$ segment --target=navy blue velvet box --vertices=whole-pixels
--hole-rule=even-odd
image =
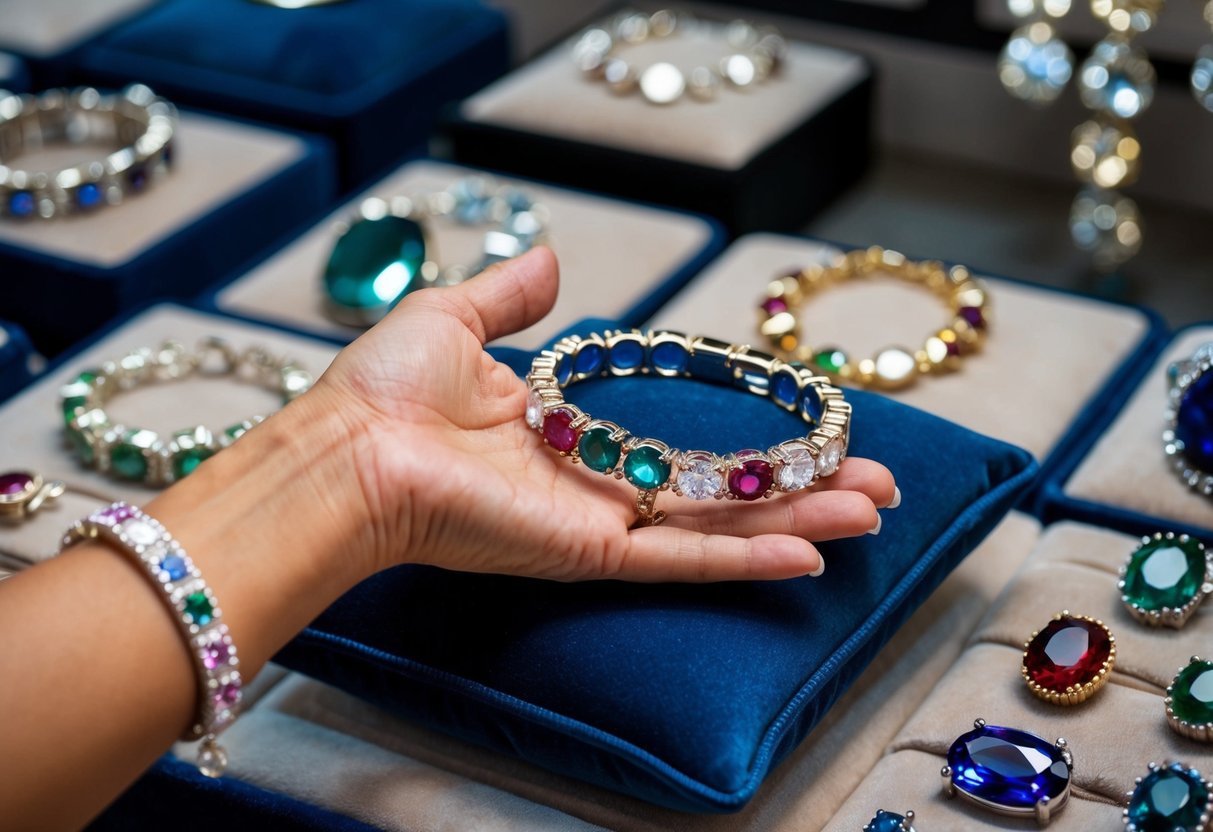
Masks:
[[[159,0],[7,0],[0,13],[0,48],[20,56],[27,61],[33,84],[43,88],[67,84],[83,48],[112,28],[145,12],[156,5]],[[3,79],[3,71],[0,71],[0,87]]]
[[[30,84],[30,77],[28,68],[25,62],[17,56],[6,52],[0,52],[0,88],[12,92],[20,93],[28,91]]]
[[[6,321],[0,321],[0,403],[23,386],[31,379],[30,361],[33,354],[33,349],[28,337],[21,327]]]
[[[178,103],[259,119],[330,136],[337,144],[343,189],[348,189],[425,147],[438,108],[471,92],[504,72],[508,64],[507,24],[503,14],[472,0],[370,0],[289,10],[238,0],[173,0],[86,48],[80,62],[79,78],[117,84],[140,80]]]

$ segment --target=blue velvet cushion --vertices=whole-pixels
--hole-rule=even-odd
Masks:
[[[822,578],[708,585],[636,585],[606,581],[572,585],[509,577],[460,574],[427,567],[399,567],[367,580],[322,615],[277,657],[280,662],[436,728],[568,775],[680,810],[734,811],[751,798],[769,770],[795,747],[908,615],[999,520],[1033,479],[1037,467],[1028,453],[875,394],[848,393],[855,408],[851,454],[876,458],[892,468],[904,496],[901,508],[885,512],[882,534],[822,545],[829,566]],[[641,377],[584,382],[568,389],[568,398],[594,415],[684,448],[724,451],[767,446],[804,432],[802,421],[766,400],[740,391],[688,380]],[[497,355],[522,370],[527,356],[502,350]]]

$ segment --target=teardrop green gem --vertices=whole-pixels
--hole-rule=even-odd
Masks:
[[[421,267],[425,261],[425,242],[420,223],[394,215],[376,219],[363,219],[353,223],[334,245],[324,273],[324,287],[330,299],[337,305],[357,309],[373,309],[392,305],[406,294],[419,287]]]

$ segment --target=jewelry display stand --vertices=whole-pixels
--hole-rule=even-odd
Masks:
[[[594,314],[632,324],[644,319],[723,247],[723,235],[715,224],[696,217],[527,181],[494,177],[502,184],[514,184],[549,211],[546,242],[559,257],[562,287],[554,310],[543,321],[522,332],[500,339],[499,344],[534,349],[578,320]],[[321,276],[336,237],[334,223],[348,220],[364,198],[432,193],[444,190],[467,176],[485,175],[476,170],[429,161],[409,162],[299,237],[273,257],[210,296],[210,303],[220,310],[264,320],[340,340],[351,340],[362,331],[337,324],[325,315]],[[475,262],[483,253],[484,227],[462,226],[450,220],[438,219],[424,223],[443,265]]]
[[[155,187],[95,213],[49,220],[7,220],[0,222],[0,272],[21,289],[0,298],[0,316],[22,321],[36,340],[62,346],[73,342],[125,309],[163,297],[188,297],[248,259],[326,204],[333,193],[331,156],[324,142],[191,113],[183,113],[174,137],[174,167]],[[78,162],[91,148],[62,146],[19,157],[23,166],[49,168]]]
[[[686,96],[666,106],[650,104],[637,94],[614,95],[603,81],[586,78],[574,64],[570,39],[464,101],[446,125],[457,160],[707,213],[720,218],[734,232],[763,228],[790,229],[802,225],[815,211],[859,175],[867,163],[871,75],[869,65],[857,54],[796,41],[789,42],[785,64],[767,80],[740,91],[725,84],[711,102],[701,102]],[[670,36],[626,47],[626,59],[640,67],[666,60],[688,71],[699,64],[715,65],[728,51],[721,26],[712,38]],[[731,17],[751,17],[740,9],[730,9]],[[659,7],[639,4],[647,12]]]

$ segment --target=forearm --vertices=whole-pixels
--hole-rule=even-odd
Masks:
[[[88,543],[0,584],[0,813],[7,829],[79,827],[119,793],[184,731],[197,706],[197,687],[189,652],[158,590],[124,554],[101,543]],[[283,644],[368,571],[365,540],[370,528],[361,520],[343,427],[318,406],[317,397],[305,397],[143,507],[182,543],[213,588],[240,654],[240,669],[247,682]]]

